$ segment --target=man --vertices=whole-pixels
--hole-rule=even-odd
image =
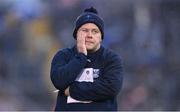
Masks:
[[[58,93],[56,106],[55,110],[68,111],[68,110],[81,111],[86,111],[84,110],[93,111],[113,111],[117,110],[117,103],[116,98],[122,86],[122,78],[123,80],[121,61],[118,55],[102,46],[101,43],[104,37],[104,23],[102,19],[98,15],[97,10],[92,7],[86,10],[77,18],[75,28],[73,34],[76,41],[76,45],[74,47],[61,50],[55,55],[52,61],[51,70],[51,79],[53,84],[59,91]],[[82,79],[80,82],[80,77]]]

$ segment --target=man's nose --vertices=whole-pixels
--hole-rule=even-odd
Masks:
[[[88,38],[92,38],[92,32],[90,31],[88,31],[87,36]]]

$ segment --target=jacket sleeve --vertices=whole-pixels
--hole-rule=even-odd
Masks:
[[[80,53],[79,53],[76,55],[71,59],[67,61],[67,57],[68,57],[67,53],[60,51],[54,56],[54,57],[51,64],[51,69],[50,74],[51,80],[54,86],[59,90],[64,91],[76,78],[78,74],[79,74],[86,64],[86,56],[84,54]]]
[[[69,91],[70,89],[70,96],[78,100],[85,101],[97,101],[104,100],[115,97],[118,93],[120,90],[122,86],[122,82],[123,78],[122,73],[122,68],[120,59],[117,55],[110,58],[105,65],[106,66],[104,69],[103,75],[93,82],[75,82],[71,85]]]

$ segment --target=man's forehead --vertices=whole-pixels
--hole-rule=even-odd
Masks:
[[[79,28],[81,28],[94,29],[100,29],[97,27],[98,26],[93,23],[87,23],[83,25]]]

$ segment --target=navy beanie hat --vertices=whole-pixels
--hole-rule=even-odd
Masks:
[[[98,16],[98,13],[96,9],[92,7],[91,8],[85,9],[83,13],[78,17],[77,18],[75,22],[75,26],[73,34],[73,37],[76,39],[77,32],[78,30],[83,24],[88,23],[94,23],[96,26],[97,24],[97,26],[101,32],[102,36],[102,40],[104,36],[104,23],[102,18]]]

